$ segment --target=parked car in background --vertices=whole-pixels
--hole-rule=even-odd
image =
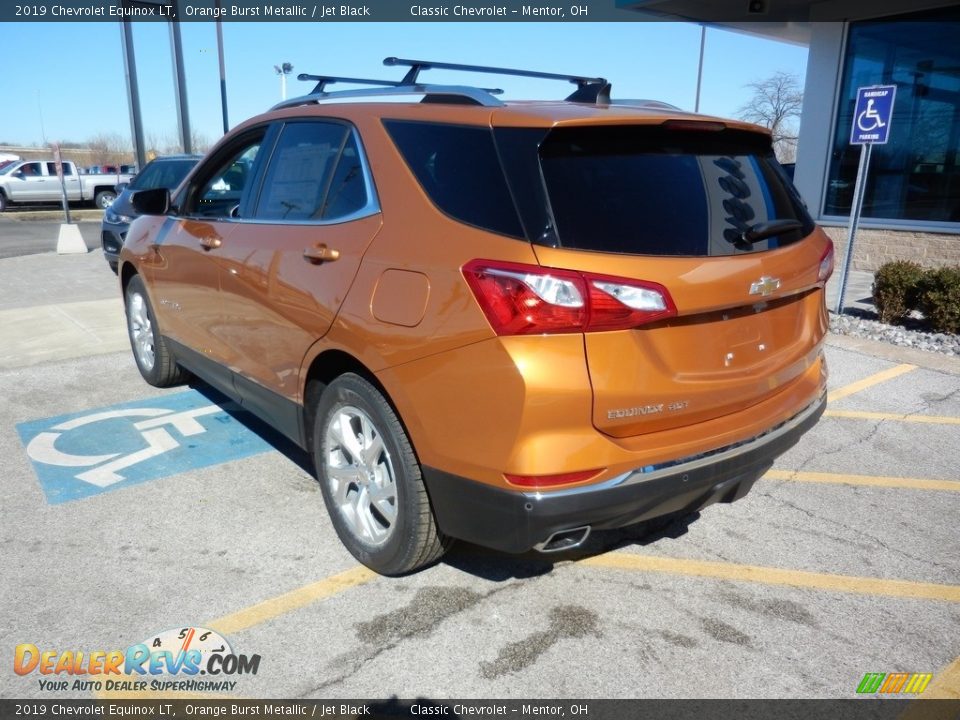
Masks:
[[[61,185],[56,170],[56,163],[52,159],[14,162],[0,169],[0,213],[12,203],[58,203],[62,201]],[[62,164],[67,199],[72,202],[93,202],[98,208],[106,208],[112,203],[117,194],[115,189],[118,184],[130,182],[130,174],[94,175],[81,175],[73,162],[65,160]]]
[[[21,160],[21,157],[17,155],[9,153],[0,153],[0,169],[14,162]]]
[[[147,164],[130,182],[120,186],[120,193],[110,207],[106,209],[102,223],[101,236],[104,256],[110,267],[116,271],[120,251],[130,224],[137,215],[129,199],[135,191],[159,188],[175,189],[202,157],[198,155],[172,155],[157,158]]]

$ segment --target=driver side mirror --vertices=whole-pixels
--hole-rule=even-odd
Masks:
[[[166,188],[156,188],[134,192],[131,197],[131,203],[139,215],[163,215],[167,214],[170,208],[170,191]]]

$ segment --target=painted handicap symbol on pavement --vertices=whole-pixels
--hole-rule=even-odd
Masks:
[[[180,393],[19,424],[17,429],[49,504],[58,504],[140,483],[269,451],[274,447],[231,415],[240,411],[239,406],[225,399],[218,404],[195,389]]]

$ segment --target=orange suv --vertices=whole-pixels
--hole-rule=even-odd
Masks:
[[[383,574],[405,573],[438,559],[454,537],[509,552],[563,550],[581,544],[590,532],[737,499],[821,416],[825,402],[825,283],[833,268],[833,250],[772,153],[769,133],[753,125],[690,114],[658,102],[611,100],[606,80],[388,58],[386,64],[410,67],[399,82],[311,76],[315,89],[244,123],[225,136],[174,192],[161,188],[139,192],[132,199],[139,213],[122,250],[119,269],[135,361],[148,383],[168,387],[193,372],[311,452],[327,509],[340,539],[359,561]],[[503,102],[492,89],[421,83],[419,73],[432,68],[527,75],[572,81],[577,90],[563,102]],[[377,88],[328,92],[334,82],[373,85]]]

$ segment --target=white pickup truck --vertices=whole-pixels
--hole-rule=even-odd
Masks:
[[[0,168],[0,212],[6,210],[10,203],[57,203],[62,201],[61,185],[56,172],[56,163],[52,160],[26,160],[12,163]],[[68,200],[72,202],[92,202],[99,208],[107,208],[117,196],[116,185],[130,182],[132,174],[111,174],[81,175],[73,162],[63,161],[64,183]]]

